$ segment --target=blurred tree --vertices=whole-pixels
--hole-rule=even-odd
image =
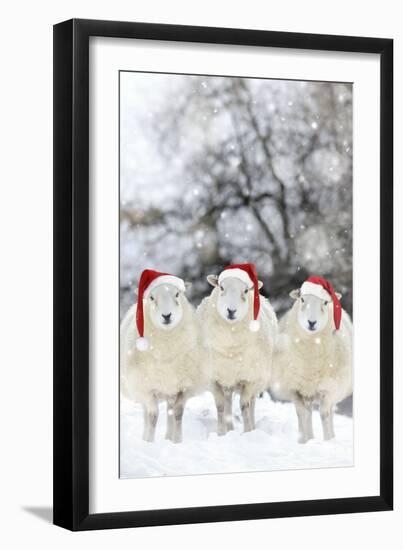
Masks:
[[[154,139],[167,167],[176,162],[176,179],[164,182],[177,190],[171,199],[160,204],[143,205],[132,202],[121,206],[122,241],[138,252],[123,259],[122,282],[122,314],[132,300],[131,290],[143,268],[150,267],[172,271],[193,282],[191,298],[196,304],[209,290],[205,276],[235,262],[254,262],[264,285],[262,292],[270,297],[279,314],[289,306],[288,292],[301,284],[308,275],[314,274],[326,277],[343,293],[343,305],[351,314],[352,304],[352,89],[351,84],[214,77],[181,77],[181,94],[168,94],[165,104],[149,126],[148,139]]]

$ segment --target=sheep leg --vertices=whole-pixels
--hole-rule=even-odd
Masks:
[[[246,386],[243,386],[241,390],[240,397],[240,405],[243,418],[244,428],[244,432],[251,431],[253,429],[252,422],[252,417],[251,410],[252,402],[254,397]]]
[[[256,428],[255,415],[256,398],[255,396],[251,398],[250,414],[250,418],[252,429],[252,430]]]
[[[312,439],[314,438],[313,429],[312,415],[313,407],[313,403],[312,399],[306,399],[305,401],[306,413],[306,431],[308,440]]]
[[[322,424],[323,434],[324,440],[329,440],[335,437],[334,429],[333,416],[333,404],[329,403],[329,401],[325,398],[320,399],[320,413]]]
[[[298,422],[298,432],[300,437],[303,432],[304,430],[304,424],[302,415],[300,409],[297,405],[296,401],[294,399],[294,403],[296,411]]]
[[[144,405],[144,425],[143,438],[145,441],[152,442],[154,441],[156,426],[158,418],[158,412],[159,412],[157,399],[154,396],[148,403]]]
[[[223,389],[220,384],[216,382],[213,386],[213,393],[216,405],[217,411],[217,431],[218,435],[225,435],[227,431],[225,420],[225,398]]]
[[[312,412],[311,408],[307,405],[307,401],[299,394],[295,392],[293,399],[295,406],[298,419],[299,436],[298,443],[305,443],[313,437],[312,424]]]
[[[167,427],[165,439],[172,440],[173,436],[174,426],[174,401],[172,398],[168,398],[167,401]]]
[[[233,394],[232,389],[228,388],[224,388],[224,416],[226,428],[227,432],[234,429],[233,423],[232,408],[232,398]]]
[[[181,392],[176,396],[173,408],[174,416],[173,429],[172,440],[174,443],[178,443],[182,442],[182,423],[185,403],[185,399],[184,394]]]

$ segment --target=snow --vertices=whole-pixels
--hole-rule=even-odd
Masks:
[[[257,428],[253,432],[243,433],[238,397],[234,399],[235,430],[219,438],[216,433],[216,415],[213,397],[209,392],[189,400],[185,409],[183,424],[183,442],[178,445],[164,439],[166,423],[166,407],[161,403],[155,443],[149,443],[142,440],[143,414],[141,405],[133,403],[122,397],[121,406],[121,460],[120,477],[125,478],[133,478],[239,472],[284,470],[314,468],[343,467],[353,466],[353,419],[335,413],[335,426],[336,438],[330,441],[323,441],[319,413],[315,410],[313,418],[315,439],[305,444],[298,444],[297,421],[294,407],[291,403],[273,402],[267,393],[256,401],[256,411]]]

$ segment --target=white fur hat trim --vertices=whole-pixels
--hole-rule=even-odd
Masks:
[[[305,281],[302,285],[300,289],[301,295],[312,295],[317,297],[323,300],[330,300],[332,299],[330,295],[321,285],[307,281]]]
[[[161,285],[172,285],[180,291],[184,293],[186,289],[184,281],[180,278],[172,275],[161,275],[152,281],[144,292],[144,298],[147,298],[152,290]]]
[[[253,282],[250,278],[246,271],[243,270],[238,268],[232,268],[234,269],[229,269],[223,270],[220,274],[218,278],[218,283],[220,283],[224,280],[228,278],[235,278],[239,279],[243,282],[248,286],[253,286]]]

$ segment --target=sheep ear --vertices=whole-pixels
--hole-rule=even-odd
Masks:
[[[258,289],[260,290],[263,286],[263,282],[259,280],[258,283]]]
[[[338,292],[335,292],[336,297],[340,300],[342,298],[342,294]]]
[[[211,274],[207,276],[207,280],[211,286],[216,287],[218,286],[218,276],[216,275]]]
[[[289,296],[295,300],[299,299],[301,294],[299,289],[300,288],[292,290],[289,294]]]
[[[190,290],[191,286],[192,288],[192,283],[187,281],[185,281],[185,292],[189,290]]]

